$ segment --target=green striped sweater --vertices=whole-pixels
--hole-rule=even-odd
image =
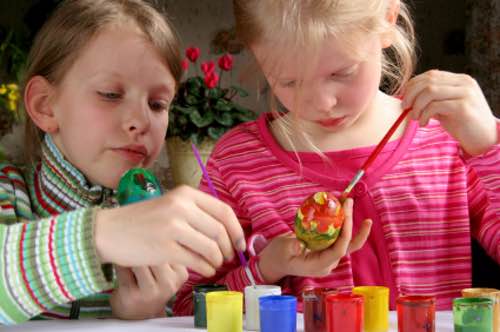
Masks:
[[[69,318],[73,301],[80,300],[80,317],[110,317],[109,292],[102,292],[112,288],[112,284],[106,279],[104,271],[95,251],[93,234],[94,216],[97,206],[106,207],[114,204],[113,194],[112,190],[98,186],[90,186],[81,172],[63,158],[48,134],[42,148],[42,161],[27,171],[23,176],[19,169],[7,164],[0,164],[0,324],[9,325],[32,319],[57,318]]]

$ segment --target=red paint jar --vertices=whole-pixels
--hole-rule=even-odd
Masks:
[[[402,296],[398,297],[396,302],[397,304],[398,330],[400,332],[435,332],[435,299],[433,296],[413,295],[409,295],[407,296]]]
[[[303,292],[303,303],[304,325],[304,332],[326,332],[326,319],[325,315],[326,307],[325,299],[327,295],[332,294],[337,294],[338,292],[336,289],[332,288],[317,287],[315,288],[308,289]]]
[[[364,298],[362,295],[352,294],[332,294],[326,296],[326,313],[325,311],[327,327],[326,332],[363,332],[364,320]]]

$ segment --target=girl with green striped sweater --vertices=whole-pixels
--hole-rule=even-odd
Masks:
[[[24,100],[28,118],[26,126],[26,148],[32,159],[24,173],[10,165],[0,165],[0,324],[15,324],[34,318],[116,317],[128,319],[141,319],[165,315],[165,304],[186,279],[188,268],[207,277],[212,275],[225,259],[233,259],[233,246],[244,251],[243,233],[235,216],[227,205],[201,192],[185,187],[177,188],[159,198],[123,207],[115,207],[114,191],[122,174],[131,167],[149,167],[160,153],[167,128],[169,107],[181,77],[181,58],[177,39],[170,25],[159,12],[141,0],[66,0],[59,6],[37,35],[30,54],[24,89]],[[112,263],[116,273],[109,271]]]

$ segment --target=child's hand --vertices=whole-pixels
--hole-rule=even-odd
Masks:
[[[412,108],[410,115],[413,119],[418,120],[421,126],[426,126],[430,118],[436,118],[441,124],[454,138],[458,140],[465,152],[473,156],[483,153],[498,142],[496,126],[496,120],[477,82],[468,75],[432,70],[415,77],[409,81],[405,89],[405,96],[402,103],[403,109]]]
[[[140,267],[128,268],[117,266],[115,268],[118,283],[118,287],[113,292],[110,300],[112,311],[114,316],[121,319],[147,319],[161,317],[165,317],[165,307],[167,302],[176,292],[188,278],[188,273],[185,267],[179,265],[175,265],[163,264],[165,265],[154,267]]]
[[[343,256],[359,249],[363,246],[367,239],[371,228],[371,220],[365,220],[356,236],[352,239],[352,217],[353,203],[352,199],[347,199],[343,206],[345,214],[345,221],[338,239],[331,247],[321,251],[312,252],[304,249],[303,244],[291,233],[273,238],[260,254],[259,267],[262,276],[267,283],[274,283],[287,275],[300,276],[320,277],[328,275],[337,266],[339,261]]]
[[[233,244],[239,250],[245,250],[245,244],[243,231],[233,211],[229,206],[207,194],[186,186],[181,186],[158,198],[114,209],[100,210],[97,214],[95,224],[95,239],[97,253],[103,262],[111,262],[121,266],[158,266],[166,264],[183,266],[207,277],[212,276],[225,259],[232,260],[234,256]]]

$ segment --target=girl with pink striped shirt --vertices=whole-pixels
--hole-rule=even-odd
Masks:
[[[399,294],[432,294],[436,296],[438,309],[450,309],[452,299],[460,296],[460,290],[471,286],[471,237],[477,239],[492,258],[500,263],[500,126],[476,81],[467,75],[433,70],[413,77],[415,43],[412,23],[404,0],[233,0],[238,34],[253,54],[266,79],[272,93],[269,112],[262,114],[258,120],[241,125],[225,135],[217,144],[207,164],[208,171],[221,198],[233,208],[246,232],[249,245],[249,263],[247,268],[240,266],[237,261],[226,262],[214,277],[207,279],[194,273],[178,294],[174,310],[178,314],[190,314],[192,310],[191,286],[202,283],[223,283],[233,290],[243,290],[253,277],[258,284],[279,284],[285,293],[297,295],[300,309],[303,289],[316,286],[337,288],[345,292],[358,285],[384,285],[390,288],[390,305],[392,309]],[[339,240],[329,248],[319,252],[303,250],[293,231],[295,214],[302,201],[314,192],[327,191],[339,195],[399,115],[405,108],[411,108],[409,119],[405,120],[357,185],[344,205],[347,218]],[[202,182],[201,189],[208,191],[207,184]]]

